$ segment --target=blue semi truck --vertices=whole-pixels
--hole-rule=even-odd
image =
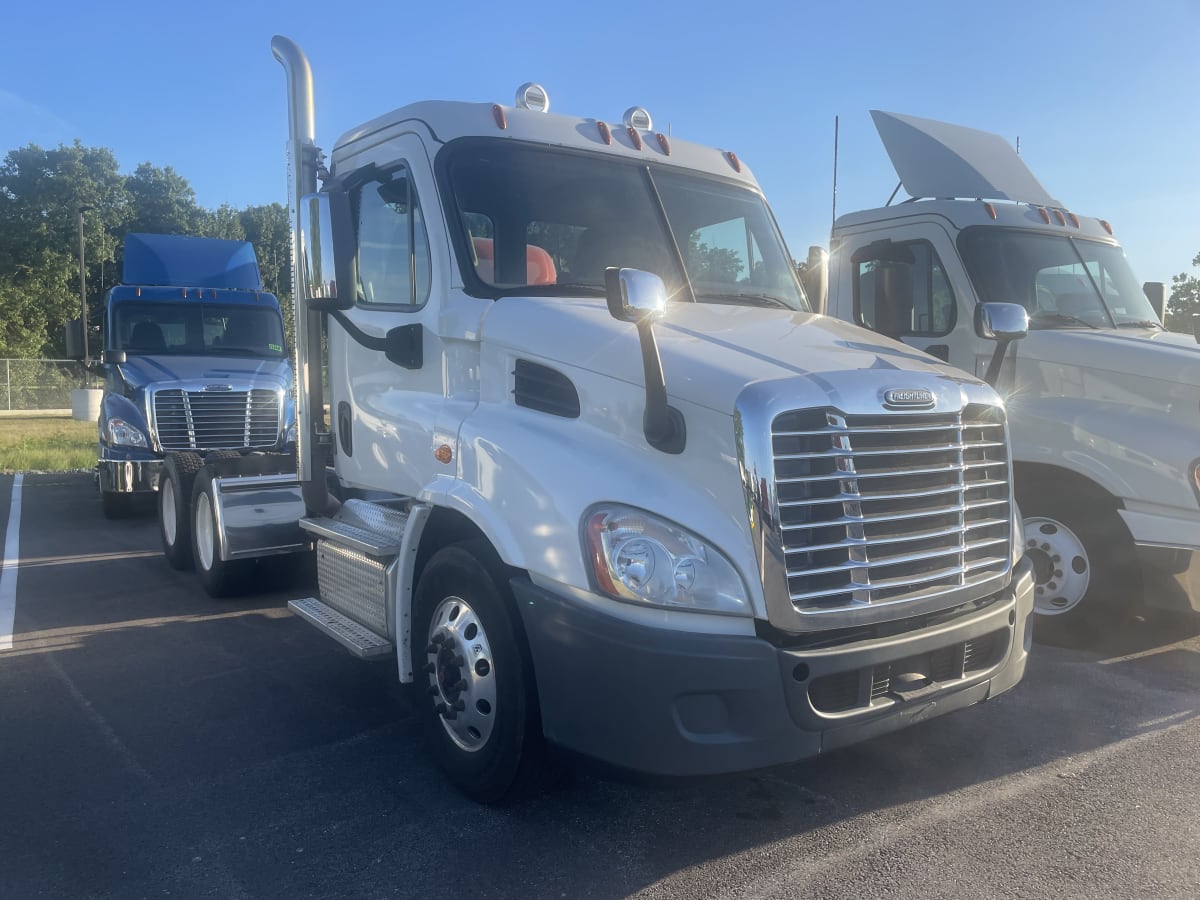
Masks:
[[[264,290],[254,250],[250,242],[158,234],[128,234],[125,243],[123,282],[107,292],[102,366],[105,384],[98,421],[97,484],[104,514],[111,519],[130,513],[139,497],[156,493],[167,457],[182,470],[198,469],[207,458],[264,450],[283,451],[294,441],[293,377],[278,299]]]

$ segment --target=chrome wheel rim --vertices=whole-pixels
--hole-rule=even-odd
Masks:
[[[173,489],[173,482],[166,480],[160,485],[161,507],[160,516],[164,534],[167,544],[171,546],[175,545],[177,538],[176,506]]]
[[[1035,590],[1035,613],[1048,616],[1061,615],[1078,607],[1086,594],[1090,583],[1091,565],[1085,546],[1078,536],[1061,522],[1047,517],[1032,517],[1024,520],[1025,549],[1034,566]]]
[[[205,570],[211,570],[214,558],[213,538],[214,534],[211,511],[211,503],[206,493],[201,493],[197,499],[196,504],[194,530],[198,558],[201,565]]]
[[[493,730],[496,716],[496,676],[489,640],[475,611],[461,598],[452,596],[442,600],[434,611],[427,636],[425,671],[429,679],[429,692],[442,725],[450,739],[462,750],[473,753],[485,746]]]

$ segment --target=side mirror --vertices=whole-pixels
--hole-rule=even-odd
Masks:
[[[659,276],[637,269],[609,267],[605,271],[606,296],[610,314],[618,320],[635,323],[638,332],[645,379],[646,403],[643,416],[643,431],[648,444],[664,453],[681,454],[686,447],[686,422],[678,409],[669,405],[659,351],[652,327],[653,321],[663,315],[667,300],[665,284]]]
[[[127,360],[126,350],[106,349],[102,351],[102,361],[106,364],[124,364]]]
[[[1029,328],[1029,318],[1027,310],[1018,303],[981,303],[976,306],[975,317],[975,329],[977,334],[984,339],[1007,342],[1025,337]]]
[[[67,322],[64,328],[64,335],[67,359],[80,360],[84,359],[83,342],[83,335],[81,319],[77,318]]]
[[[1145,282],[1143,285],[1143,291],[1155,312],[1160,322],[1162,322],[1164,317],[1165,303],[1167,295],[1166,286],[1163,282]]]
[[[297,241],[304,281],[301,292],[309,309],[325,312],[352,308],[354,304],[354,288],[351,215],[348,195],[343,192],[326,192],[303,196],[300,205],[300,231]]]
[[[815,311],[821,314],[825,314],[828,300],[829,262],[829,253],[822,247],[813,245],[809,248],[802,281],[805,292]]]
[[[1023,306],[1014,303],[981,303],[976,306],[974,324],[977,335],[982,338],[996,342],[996,347],[983,379],[995,388],[1008,345],[1013,341],[1023,338],[1028,334],[1029,324],[1028,312]]]
[[[665,308],[667,300],[665,284],[660,277],[652,273],[636,269],[609,267],[605,272],[606,294],[610,314],[617,320],[639,323],[660,317]]]

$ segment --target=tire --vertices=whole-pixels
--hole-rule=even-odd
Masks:
[[[1101,497],[1081,493],[1043,479],[1035,478],[1018,481],[1017,496],[1023,518],[1025,549],[1034,564],[1035,594],[1035,634],[1042,642],[1080,646],[1090,644],[1135,613],[1140,605],[1141,587],[1131,539],[1113,504]]]
[[[164,555],[171,568],[183,571],[191,569],[193,565],[191,534],[190,505],[194,479],[204,464],[199,456],[192,452],[167,455],[159,481],[158,502],[158,514],[160,537]]]
[[[540,789],[550,769],[538,709],[532,664],[517,621],[509,587],[489,546],[474,542],[444,547],[431,558],[421,575],[414,599],[413,655],[417,684],[423,695],[417,700],[434,760],[462,793],[482,804],[512,803]]]
[[[134,511],[133,495],[122,493],[111,492],[100,490],[100,497],[102,513],[105,518],[111,520],[116,520],[130,517]]]
[[[220,559],[217,537],[218,531],[215,512],[214,489],[213,485],[216,475],[212,467],[204,466],[195,477],[190,507],[191,543],[196,573],[207,593],[214,598],[223,598],[246,592],[249,587],[254,568],[255,560],[249,559],[224,561]]]

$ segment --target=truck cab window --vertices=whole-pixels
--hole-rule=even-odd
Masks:
[[[395,306],[421,306],[429,295],[431,263],[425,223],[410,180],[405,170],[399,170],[384,182],[369,182],[356,192],[358,236],[357,271],[357,299],[359,303]]]
[[[957,319],[955,298],[938,255],[927,240],[904,243],[888,243],[877,251],[856,255],[854,259],[854,282],[855,316],[859,324],[890,337],[938,337],[946,335],[953,329]]]

